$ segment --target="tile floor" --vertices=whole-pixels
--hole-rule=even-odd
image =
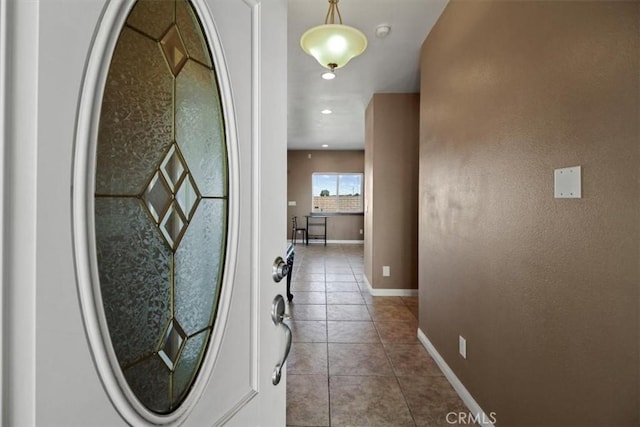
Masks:
[[[417,339],[418,317],[418,297],[371,297],[363,279],[363,245],[303,245],[297,244],[292,285],[293,301],[288,307],[291,317],[288,321],[293,333],[293,344],[287,365],[287,426],[450,426],[446,418],[448,412],[467,412],[467,409],[435,363]]]

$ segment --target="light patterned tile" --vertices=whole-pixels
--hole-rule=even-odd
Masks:
[[[329,343],[329,369],[330,375],[372,375],[393,376],[394,374],[383,347],[381,344],[353,344]]]
[[[415,321],[415,317],[411,311],[404,305],[378,304],[372,305],[368,304],[367,306],[372,318],[375,322],[390,321],[404,321],[406,322]]]
[[[404,322],[388,321],[376,322],[375,326],[383,343],[406,343],[415,344],[419,343],[417,336],[417,331],[418,325],[417,321]]]
[[[325,296],[325,292],[307,292],[299,291],[294,294],[293,299],[293,305],[298,304],[326,304]]]
[[[350,268],[350,266],[349,262],[343,259],[326,259],[325,262],[325,266],[328,268]]]
[[[328,338],[328,342],[347,343],[380,343],[380,339],[376,330],[372,322],[362,321],[328,321],[327,324]]]
[[[317,375],[315,374],[327,375],[327,343],[293,343],[286,364],[288,374]]]
[[[461,413],[468,414],[469,411],[445,377],[439,376],[422,377],[418,376],[400,376],[398,379],[404,395],[418,427],[470,426],[478,424],[472,423],[458,424],[458,419],[455,414]]]
[[[391,363],[396,376],[443,376],[442,372],[435,362],[421,344],[398,344],[392,343],[383,345]]]
[[[414,316],[416,320],[419,320],[419,309],[418,305],[407,305],[407,307],[409,310]]]
[[[371,299],[369,286],[365,282],[361,281],[357,281],[358,286],[361,292],[363,293],[363,297],[366,296],[370,298]]]
[[[328,377],[324,375],[297,375],[287,374],[287,404],[286,419],[287,425],[294,426],[329,426],[329,407],[328,384]]]
[[[393,305],[406,306],[406,305],[401,297],[394,296],[390,297],[386,296],[373,296],[369,293],[367,288],[367,291],[362,292],[364,298],[367,305],[379,306],[380,305]]]
[[[325,277],[324,273],[314,273],[298,272],[298,273],[295,278],[298,281],[324,281]]]
[[[296,304],[289,304],[289,309],[290,315],[292,320],[326,320],[326,305],[318,305]],[[295,295],[294,298],[295,301]]]
[[[359,292],[331,292],[326,294],[327,300],[327,304],[342,304],[340,305],[349,304],[364,304],[364,300]]]
[[[448,412],[466,412],[465,408],[436,365],[417,340],[418,297],[372,297],[364,280],[363,245],[314,245],[296,245],[296,261],[292,287],[294,299],[287,308],[293,319],[286,321],[292,326],[294,341],[290,357],[287,363],[288,379],[287,426],[400,426],[443,427],[451,425],[444,418]]]
[[[291,329],[293,342],[327,342],[327,326],[326,321],[317,320],[307,321],[300,321],[288,320],[287,323]]]
[[[292,281],[291,288],[291,292],[300,291],[307,292],[311,291],[320,292],[325,292],[326,290],[324,281],[317,281],[311,282],[299,281],[295,280],[297,281]]]
[[[330,376],[331,426],[373,426],[406,427],[415,426],[414,422],[401,390],[395,377],[355,376]]]
[[[350,267],[339,267],[327,266],[326,269],[326,273],[329,274],[343,274],[352,275],[353,271]]]
[[[297,272],[301,274],[324,274],[325,272],[325,267],[322,263],[318,265],[301,265],[298,270]],[[294,261],[294,266],[295,264],[295,259]]]
[[[326,274],[326,279],[325,277],[326,282],[355,282],[356,280],[355,276],[352,274]]]
[[[371,321],[370,315],[365,305],[327,305],[327,320],[343,320],[366,321]]]
[[[414,305],[418,305],[419,301],[419,298],[416,296],[410,296],[408,297],[401,297],[403,301],[407,306]]]
[[[326,292],[360,292],[357,282],[328,282],[327,280],[326,287]]]

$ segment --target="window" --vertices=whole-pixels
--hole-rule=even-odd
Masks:
[[[362,213],[364,204],[363,201],[363,173],[312,173],[312,213]]]

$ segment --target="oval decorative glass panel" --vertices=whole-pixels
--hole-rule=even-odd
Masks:
[[[228,204],[228,162],[222,106],[209,46],[193,7],[187,0],[138,0],[131,10],[121,31],[110,63],[101,106],[98,136],[95,187],[95,233],[100,292],[112,347],[123,375],[131,391],[146,408],[157,414],[170,414],[184,401],[199,371],[215,322],[226,251]]]

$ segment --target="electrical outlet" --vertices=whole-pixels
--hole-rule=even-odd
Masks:
[[[466,343],[466,339],[461,336],[459,336],[459,352],[461,356],[465,359],[467,358],[467,352]]]
[[[360,229],[359,232],[362,236],[363,233],[363,229]]]
[[[382,269],[382,273],[383,277],[389,277],[390,275],[390,266],[383,266]]]
[[[288,201],[288,206],[295,206],[297,205],[296,201]]]

